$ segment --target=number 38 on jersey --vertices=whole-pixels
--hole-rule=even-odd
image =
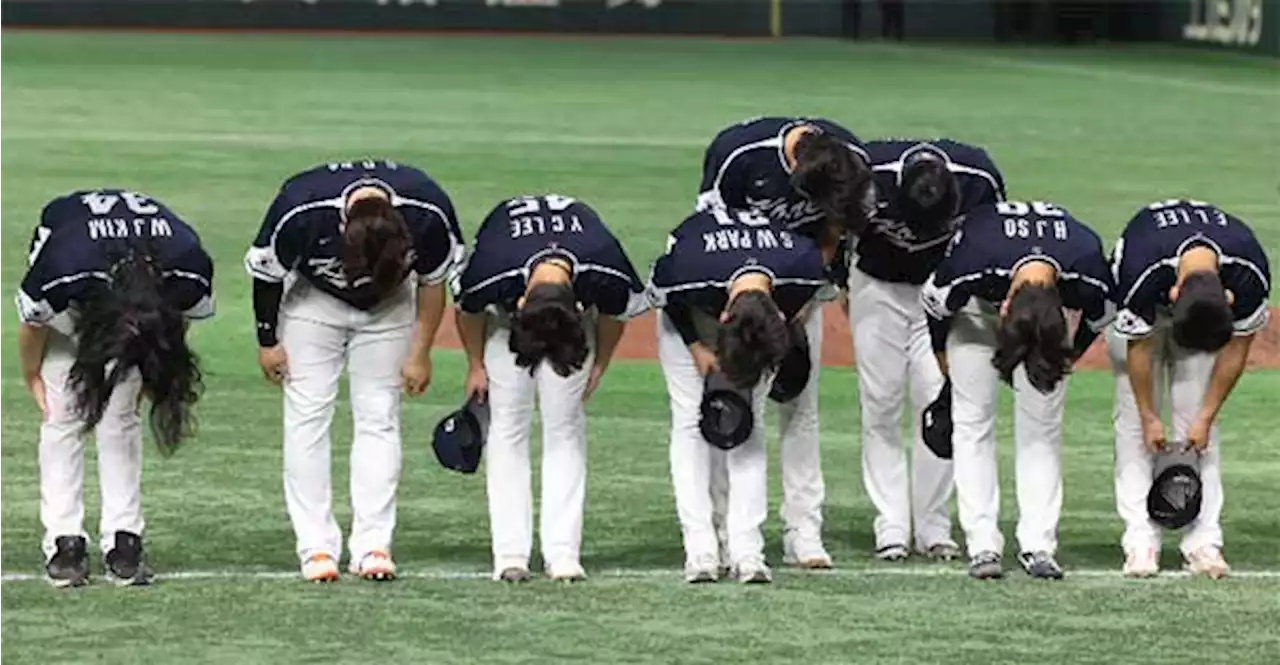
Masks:
[[[997,211],[1003,218],[1003,224],[1006,236],[1010,238],[1051,238],[1057,240],[1068,240],[1068,225],[1066,221],[1066,212],[1049,203],[1038,201],[1025,202],[1015,201],[1004,201],[996,204]]]

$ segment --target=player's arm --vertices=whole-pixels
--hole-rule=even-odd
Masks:
[[[1205,431],[1205,440],[1201,441],[1189,441],[1193,444],[1207,445],[1207,433],[1245,369],[1248,353],[1255,335],[1234,336],[1219,352],[1214,364],[1208,387],[1204,395],[1197,419],[1202,424]]]
[[[49,327],[41,325],[22,322],[18,332],[18,339],[21,369],[24,382],[28,390],[32,395],[43,414],[47,414],[47,406],[45,400],[45,392],[41,373],[44,356],[49,336]]]
[[[405,391],[414,396],[422,394],[430,385],[432,370],[430,354],[445,312],[446,300],[445,280],[457,269],[462,247],[457,223],[452,218],[452,206],[447,204],[444,208],[446,219],[432,218],[417,239],[415,270],[419,281],[417,292],[416,317],[409,355],[402,372]]]
[[[284,217],[291,205],[283,189],[270,206],[255,240],[245,255],[245,266],[252,279],[252,297],[258,345],[258,359],[262,373],[269,382],[280,386],[287,376],[287,358],[278,338],[279,311],[284,291],[284,281],[296,261],[300,239],[296,237],[300,222]]]
[[[460,306],[456,311],[456,323],[468,363],[468,369],[465,388],[468,399],[475,394],[485,395],[487,391],[487,375],[484,363],[484,352],[487,316],[484,312],[469,312]]]
[[[954,315],[971,297],[968,285],[972,282],[960,283],[949,282],[947,276],[950,272],[950,267],[945,263],[927,279],[921,293],[921,301],[927,315],[927,324],[932,348],[940,370],[944,376],[949,378],[949,367],[946,349]]]

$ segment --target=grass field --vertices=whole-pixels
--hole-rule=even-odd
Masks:
[[[1120,525],[1113,509],[1109,374],[1084,373],[1072,378],[1065,445],[1066,501],[1060,536],[1067,581],[1047,586],[1016,576],[1000,584],[973,584],[955,567],[879,565],[870,558],[872,514],[860,481],[855,376],[843,367],[823,374],[824,462],[828,484],[827,539],[839,569],[830,574],[783,573],[771,588],[685,587],[676,574],[682,558],[667,469],[665,398],[656,364],[620,361],[589,408],[592,437],[584,562],[594,579],[572,588],[542,582],[511,589],[479,578],[490,561],[482,482],[439,469],[426,442],[432,424],[461,399],[461,356],[439,350],[432,391],[406,408],[406,444],[396,554],[407,579],[381,587],[352,582],[317,588],[294,581],[293,540],[281,499],[280,396],[259,379],[241,255],[281,179],[316,162],[375,155],[423,166],[450,190],[467,230],[503,196],[552,190],[588,200],[619,231],[637,264],[647,265],[694,198],[703,147],[718,127],[756,114],[807,113],[838,119],[865,137],[950,135],[988,147],[1005,173],[1012,197],[1055,200],[1112,238],[1134,209],[1154,199],[1189,195],[1215,202],[1253,223],[1272,257],[1280,256],[1280,70],[1273,61],[1185,51],[958,49],[810,41],[743,43],[709,41],[229,36],[6,32],[3,37],[3,292],[12,294],[22,273],[26,241],[43,201],[77,187],[124,186],[157,196],[198,226],[218,265],[219,317],[193,332],[208,377],[201,436],[171,461],[148,460],[144,494],[151,556],[159,571],[187,575],[144,589],[91,588],[61,593],[23,577],[40,573],[35,414],[19,379],[11,314],[4,315],[0,567],[3,571],[3,655],[12,662],[195,663],[391,662],[804,663],[1273,663],[1280,659],[1280,516],[1273,492],[1280,468],[1279,372],[1251,372],[1224,413],[1227,555],[1242,575],[1219,583],[1173,577],[1135,584],[1117,577]],[[335,495],[345,497],[349,419],[338,409]],[[1011,459],[1002,463],[1006,521],[1014,516]],[[88,528],[96,525],[96,476],[90,463]],[[779,523],[771,518],[769,559],[780,562]],[[1178,564],[1169,539],[1165,566]]]

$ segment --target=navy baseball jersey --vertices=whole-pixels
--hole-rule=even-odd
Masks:
[[[1005,201],[1005,187],[1001,174],[987,153],[980,148],[948,139],[920,141],[894,139],[866,143],[879,199],[878,211],[857,243],[857,268],[872,277],[890,282],[922,284],[942,260],[947,245],[964,214],[981,206]],[[912,220],[904,219],[898,206],[903,165],[914,153],[928,151],[940,155],[957,180],[961,198],[957,217],[949,224],[927,236],[917,233]]]
[[[1117,286],[1115,299],[1119,311],[1115,327],[1122,336],[1137,338],[1151,333],[1158,319],[1170,307],[1169,290],[1176,282],[1179,256],[1190,247],[1209,246],[1218,256],[1221,282],[1234,296],[1232,305],[1236,335],[1254,334],[1266,325],[1269,313],[1268,303],[1270,280],[1268,259],[1250,228],[1237,218],[1208,203],[1186,200],[1171,200],[1154,203],[1139,211],[1128,223],[1113,252],[1112,266]]]
[[[501,203],[488,214],[478,230],[474,246],[464,268],[455,276],[452,288],[457,305],[464,312],[475,314],[490,309],[505,313],[513,312],[520,297],[524,294],[530,274],[539,261],[552,257],[566,260],[572,268],[572,283],[578,301],[585,309],[596,308],[599,313],[617,318],[629,318],[649,308],[643,285],[621,245],[592,208],[572,198],[550,194],[515,198]]]
[[[810,226],[823,219],[823,213],[790,183],[791,170],[784,155],[784,137],[789,130],[801,125],[810,125],[837,137],[866,163],[868,155],[860,140],[844,127],[824,119],[796,117],[764,117],[746,121],[722,130],[714,139],[705,153],[701,186],[696,209],[704,210],[712,206],[753,210],[786,227],[810,233],[817,232]]]
[[[68,315],[89,289],[110,280],[113,265],[135,251],[147,252],[164,274],[163,295],[167,302],[194,320],[214,315],[212,286],[213,266],[195,230],[160,202],[139,193],[119,189],[80,190],[52,200],[44,208],[29,248],[29,266],[16,298],[22,322],[51,326],[68,335],[74,332]]]
[[[1014,273],[1025,262],[1036,260],[1052,264],[1057,271],[1057,286],[1064,308],[1081,311],[1086,329],[1095,334],[1114,318],[1110,298],[1114,288],[1113,279],[1098,235],[1064,210],[1047,203],[1010,201],[980,207],[970,212],[948,246],[944,260],[924,285],[921,303],[934,321],[947,321],[973,298],[996,306],[1005,299]],[[945,349],[945,337],[938,339],[943,330],[931,325],[935,350]]]
[[[655,262],[650,281],[650,292],[654,305],[676,310],[693,309],[717,318],[726,304],[729,286],[739,276],[748,272],[760,272],[769,276],[773,284],[773,298],[784,315],[791,320],[827,281],[821,253],[813,240],[751,211],[729,210],[717,207],[695,213],[682,222],[669,236],[666,253]],[[682,328],[686,342],[691,342],[690,335]]]
[[[452,203],[440,186],[420,169],[382,159],[324,164],[288,178],[272,203],[244,262],[253,279],[275,283],[282,282],[291,271],[320,290],[360,309],[370,309],[377,304],[371,280],[363,278],[351,282],[344,273],[341,260],[343,227],[348,194],[363,186],[375,186],[385,191],[406,222],[412,239],[409,267],[423,284],[441,284],[462,255],[462,240]]]

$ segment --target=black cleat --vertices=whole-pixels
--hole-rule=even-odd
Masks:
[[[88,584],[89,568],[86,539],[82,536],[60,536],[55,539],[56,551],[45,565],[48,582],[56,588],[78,587]]]
[[[499,575],[498,580],[504,582],[511,584],[518,584],[527,582],[531,580],[531,575],[527,569],[513,566],[502,570]]]
[[[1024,570],[1033,578],[1042,579],[1059,580],[1063,579],[1063,571],[1052,555],[1045,551],[1019,553],[1017,558]]]
[[[999,579],[1003,578],[1003,572],[1000,554],[993,551],[982,551],[970,558],[969,577],[980,580]]]
[[[127,531],[117,531],[114,535],[114,547],[104,556],[104,565],[107,579],[118,586],[134,586],[147,585],[152,581],[153,573],[147,563],[141,536]]]

